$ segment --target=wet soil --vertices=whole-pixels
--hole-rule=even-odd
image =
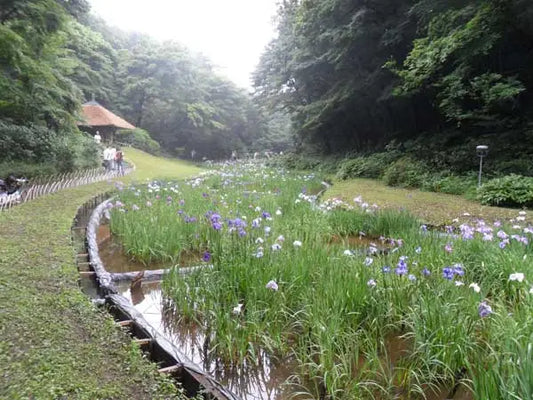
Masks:
[[[107,271],[111,273],[119,273],[132,272],[144,270],[155,270],[171,268],[176,263],[166,262],[154,262],[147,265],[128,256],[123,246],[117,238],[111,234],[109,225],[100,225],[97,234],[97,241],[99,249],[99,255]],[[178,265],[182,267],[199,265],[202,260],[202,253],[199,251],[183,251],[180,255]]]
[[[348,247],[355,248],[375,247],[379,249],[391,249],[392,245],[390,244],[389,240],[384,239],[382,240],[378,237],[374,236],[358,235],[345,236],[337,235],[332,235],[330,239],[330,243],[338,244],[342,244]]]

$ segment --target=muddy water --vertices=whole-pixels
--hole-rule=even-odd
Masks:
[[[261,358],[261,365],[252,367],[228,368],[222,364],[212,360],[205,352],[204,342],[205,338],[202,333],[189,327],[179,326],[165,318],[163,310],[163,299],[159,281],[156,282],[144,282],[132,291],[129,282],[124,282],[119,285],[120,293],[129,300],[151,325],[179,348],[182,353],[241,398],[245,400],[307,400],[321,397],[317,395],[297,394],[308,389],[289,385],[290,377],[297,372],[297,366],[293,360],[288,359],[274,364],[265,354]],[[387,339],[386,349],[387,355],[387,362],[392,367],[403,357],[409,354],[412,345],[409,341],[397,336],[392,336]],[[430,388],[428,385],[425,392],[425,400],[473,400],[472,393],[460,387],[451,398],[451,387]],[[399,390],[395,398],[400,399],[413,398]],[[377,393],[375,399],[381,399]],[[360,365],[364,364],[363,358]]]
[[[110,230],[109,225],[100,225],[98,229],[97,236],[100,257],[107,271],[113,273],[121,273],[145,270],[155,270],[171,268],[174,264],[169,262],[156,262],[146,265],[141,262],[134,260],[126,254],[124,248],[118,239],[112,235]],[[183,251],[180,255],[179,262],[179,266],[184,266],[199,265],[201,262],[202,254],[198,252]]]
[[[121,294],[129,300],[148,322],[178,348],[187,357],[244,400],[305,400],[322,397],[317,395],[297,394],[307,389],[289,384],[291,376],[297,372],[297,366],[293,360],[287,359],[280,362],[274,362],[266,355],[262,355],[260,366],[229,368],[206,354],[205,337],[200,331],[173,323],[172,316],[166,319],[163,310],[163,300],[160,282],[155,282],[145,282],[131,287],[129,282],[121,282],[118,287]],[[100,256],[109,272],[124,272],[168,268],[169,265],[158,264],[149,266],[134,262],[124,254],[122,246],[112,236],[107,225],[101,225],[98,232]],[[386,340],[387,363],[393,367],[399,360],[410,352],[410,343],[394,335]],[[472,394],[461,388],[450,398],[450,387],[442,387],[436,391],[428,389],[425,394],[427,400],[472,400]],[[352,248],[363,249],[376,246],[375,243],[381,243],[374,238],[356,237],[332,237],[331,243],[341,243]],[[191,265],[200,258],[200,254],[194,254],[189,257]],[[400,391],[395,398],[402,399],[407,398]],[[188,262],[188,257],[180,257],[184,263]],[[382,245],[380,251],[387,250],[387,247]],[[363,358],[360,364],[364,364]]]
[[[218,363],[209,359],[204,350],[204,336],[199,332],[189,328],[180,327],[165,319],[163,311],[163,299],[159,281],[154,282],[144,282],[132,292],[129,282],[119,284],[119,290],[122,295],[127,298],[152,326],[160,332],[194,363],[203,367],[203,369],[241,398],[247,400],[302,400],[312,398],[311,396],[296,396],[297,390],[285,383],[295,371],[295,364],[289,360],[279,363],[273,363],[267,356],[262,357],[262,365],[258,367],[246,367],[229,369]]]

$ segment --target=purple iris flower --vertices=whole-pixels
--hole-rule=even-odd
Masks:
[[[400,260],[396,267],[395,272],[398,276],[402,276],[407,274],[408,273],[408,269],[407,265],[404,260]]]
[[[422,270],[422,274],[425,276],[429,276],[431,273],[429,269],[425,268]]]
[[[464,270],[462,265],[460,264],[454,264],[454,268],[453,270],[454,274],[461,276],[465,275],[464,274]]]
[[[238,228],[243,228],[247,226],[246,222],[240,218],[236,218],[233,222],[234,226]]]
[[[448,267],[447,267],[443,269],[443,277],[448,280],[452,280],[454,277],[454,271],[452,268]]]
[[[218,222],[213,222],[212,225],[213,228],[218,231],[222,229],[222,224]]]
[[[213,213],[212,215],[211,213],[210,219],[211,223],[219,223],[221,219],[221,216],[219,214],[215,213]]]
[[[488,316],[493,313],[491,306],[489,305],[484,301],[480,303],[478,307],[478,313],[481,318],[483,318]]]
[[[390,273],[391,269],[391,267],[389,266],[383,266],[382,268],[382,272],[385,273]]]
[[[205,262],[209,262],[211,259],[211,253],[210,255],[209,251],[205,251],[203,255],[202,260]]]
[[[508,238],[508,234],[502,230],[499,230],[497,233],[497,237],[501,239],[506,239]]]
[[[409,280],[413,282],[417,280],[416,279],[415,275],[411,274],[409,274],[408,277]]]
[[[474,237],[474,229],[470,226],[466,224],[462,224],[459,228],[460,228],[463,240],[472,240]]]
[[[270,218],[271,216],[271,214],[269,212],[263,211],[262,216],[265,219]]]

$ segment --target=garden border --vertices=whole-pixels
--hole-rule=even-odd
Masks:
[[[102,168],[89,169],[89,170],[76,171],[72,173],[56,176],[50,176],[42,178],[36,178],[35,183],[27,187],[23,187],[19,192],[0,198],[0,212],[17,205],[22,204],[35,199],[41,196],[56,192],[65,189],[93,183],[108,179],[117,178],[133,172],[136,168],[134,164],[130,162],[131,166],[124,168],[123,174],[119,174],[118,171],[108,171]]]
[[[96,206],[90,217],[86,231],[86,243],[89,262],[96,276],[99,288],[104,296],[105,304],[109,306],[111,312],[119,321],[119,326],[128,326],[134,335],[138,337],[137,342],[141,345],[150,345],[151,358],[163,365],[159,372],[175,374],[176,378],[183,386],[189,395],[193,396],[205,392],[207,399],[226,400],[240,400],[237,396],[183,355],[177,347],[160,334],[145,319],[130,303],[125,297],[119,294],[114,282],[120,280],[131,279],[139,272],[114,274],[107,272],[99,256],[96,233],[101,219],[112,199],[108,199]],[[158,270],[154,271],[145,271],[147,280],[156,280],[161,278],[165,270]],[[198,266],[179,270],[185,274],[201,268],[209,268],[210,266]]]

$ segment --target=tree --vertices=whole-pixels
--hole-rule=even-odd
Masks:
[[[278,24],[278,35],[265,50],[254,76],[255,95],[262,105],[273,111],[283,110],[291,115],[294,130],[302,146],[323,153],[331,153],[380,148],[394,138],[405,140],[427,132],[437,132],[457,128],[476,131],[506,129],[531,119],[531,87],[533,83],[529,66],[533,60],[531,51],[533,14],[533,3],[523,0],[398,0],[288,0],[281,3]]]

